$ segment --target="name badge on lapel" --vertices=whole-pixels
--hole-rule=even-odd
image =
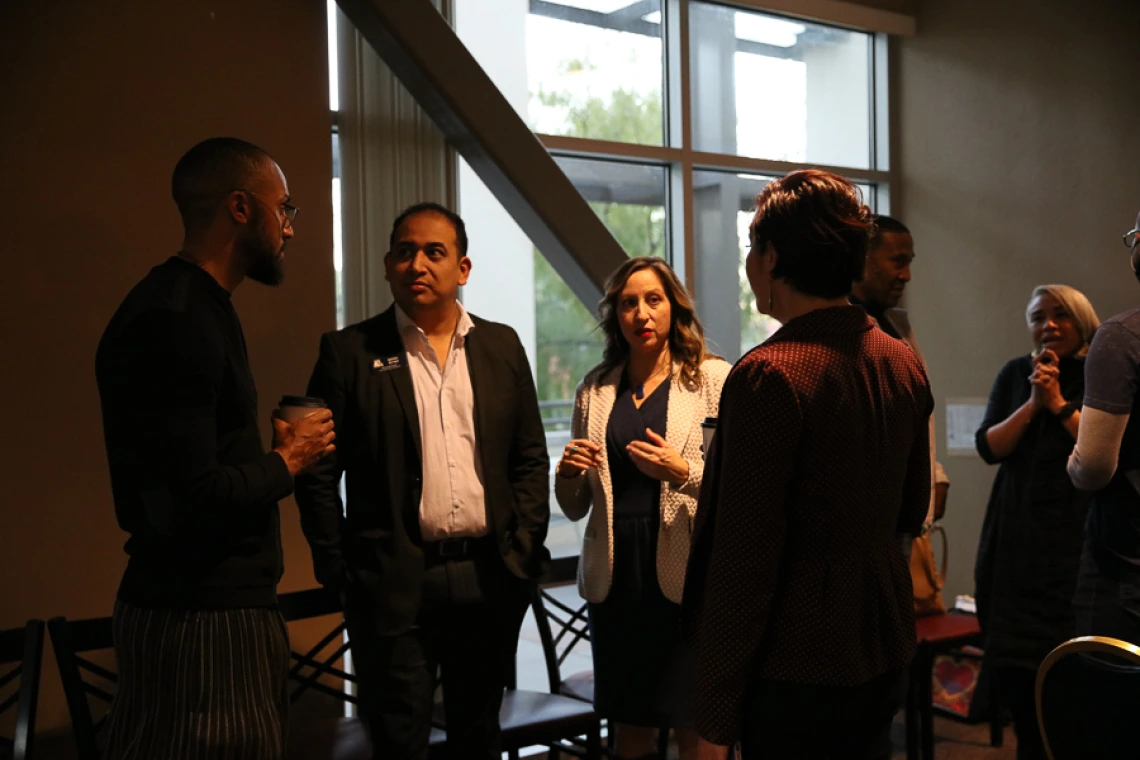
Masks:
[[[375,374],[400,368],[404,365],[401,355],[393,355],[395,356],[383,357],[374,359],[372,365],[372,373]]]

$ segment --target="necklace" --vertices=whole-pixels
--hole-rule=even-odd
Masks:
[[[660,370],[656,370],[647,378],[641,383],[635,386],[634,393],[636,399],[641,400],[645,398],[645,384],[649,382],[662,373]],[[671,369],[671,360],[668,368]]]

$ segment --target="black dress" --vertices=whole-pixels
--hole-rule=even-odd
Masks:
[[[646,440],[645,428],[665,436],[670,380],[665,381],[637,408],[624,378],[607,425],[607,453],[613,488],[613,520],[614,560],[612,584],[605,601],[588,606],[595,681],[595,708],[600,715],[616,722],[648,726],[687,725],[690,719],[685,697],[692,691],[679,661],[680,606],[666,599],[659,586],[656,567],[661,482],[641,473],[626,452],[626,445],[635,440]]]
[[[1007,418],[1030,398],[1031,356],[1022,356],[1007,363],[994,382],[983,423],[976,435],[976,447],[985,462],[999,465],[983,524],[975,568],[977,610],[984,637],[984,662],[1001,701],[1012,711],[1018,736],[1019,757],[1044,757],[1036,727],[1033,686],[1036,668],[1052,649],[1074,635],[1075,623],[1072,605],[1080,560],[1088,498],[1073,487],[1065,466],[1076,441],[1058,418],[1044,410],[1037,414],[1011,454],[1000,460],[989,447],[986,436],[989,429]],[[1084,386],[1084,359],[1070,358],[1060,361],[1060,388],[1065,400],[1081,404]]]

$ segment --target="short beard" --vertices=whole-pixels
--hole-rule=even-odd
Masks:
[[[283,256],[277,255],[272,242],[263,232],[263,222],[262,215],[259,211],[257,217],[251,221],[252,230],[249,237],[244,243],[245,252],[250,262],[245,275],[255,281],[272,287],[280,284],[284,278],[284,261]]]
[[[252,280],[268,286],[277,286],[283,281],[284,277],[283,257],[275,257],[266,249],[259,249],[254,252],[254,258],[246,274]]]

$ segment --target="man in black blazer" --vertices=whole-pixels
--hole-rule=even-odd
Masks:
[[[326,400],[338,429],[337,452],[297,482],[296,496],[319,582],[339,593],[344,602],[363,715],[371,734],[376,759],[426,758],[437,669],[442,672],[450,757],[500,758],[498,712],[532,583],[550,557],[544,545],[549,519],[549,462],[534,382],[523,346],[512,328],[470,316],[456,298],[471,269],[464,224],[458,215],[437,204],[418,204],[396,218],[384,262],[395,305],[376,317],[324,336],[307,393]],[[338,483],[346,473],[347,508],[343,510]]]

